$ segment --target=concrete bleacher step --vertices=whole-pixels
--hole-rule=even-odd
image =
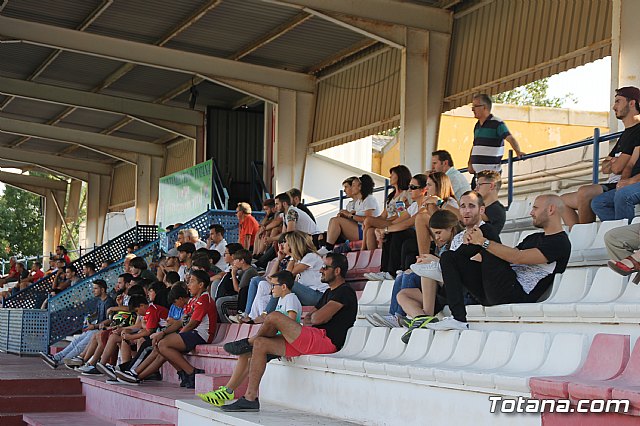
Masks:
[[[178,410],[176,406],[176,399],[190,399],[195,398],[195,390],[182,388],[174,384],[163,382],[146,382],[137,386],[110,384],[105,382],[104,378],[96,379],[82,376],[81,380],[83,385],[83,392],[87,398],[86,411],[90,414],[115,422],[125,417],[132,419],[157,419],[176,425],[178,421]]]
[[[92,426],[115,426],[115,421],[106,420],[85,412],[62,412],[60,413],[35,413],[25,414],[23,418],[25,424],[32,426],[69,426],[73,425]]]
[[[261,401],[260,413],[228,413],[203,402],[199,400],[179,400],[177,404],[179,411],[179,424],[193,426],[228,425],[247,426],[251,425],[274,426],[279,426],[293,424],[297,426],[351,426],[357,424],[324,416],[320,416],[299,410]]]

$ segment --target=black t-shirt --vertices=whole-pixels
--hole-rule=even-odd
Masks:
[[[620,137],[616,146],[616,148],[619,144],[622,148],[621,152],[628,155],[632,155],[633,152],[636,147],[640,146],[640,123],[625,129]],[[640,173],[640,158],[633,166],[631,176],[635,176],[636,174]]]
[[[493,227],[495,231],[499,234],[502,230],[505,224],[506,218],[506,209],[498,200],[489,205],[485,207],[485,213],[488,219],[488,223]]]
[[[215,299],[223,297],[231,296],[239,294],[235,290],[233,286],[232,276],[230,270],[221,279],[216,292]]]
[[[558,233],[550,235],[546,235],[542,232],[536,233],[528,236],[516,247],[520,250],[537,248],[544,256],[547,260],[547,264],[533,265],[511,265],[516,272],[520,284],[527,293],[541,295],[552,284],[555,273],[564,273],[571,254],[571,244],[568,235],[563,231]]]
[[[314,223],[316,223],[316,220],[314,216],[309,209],[304,203],[301,202],[296,206],[295,207],[305,212],[311,218]]]
[[[343,305],[343,306],[327,323],[313,326],[325,330],[328,337],[339,351],[345,342],[348,329],[352,327],[356,319],[358,308],[358,303],[356,293],[349,285],[345,283],[333,290],[327,289],[315,307],[316,309],[320,309],[330,301],[335,301]]]

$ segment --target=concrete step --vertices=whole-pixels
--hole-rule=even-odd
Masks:
[[[18,413],[0,413],[0,425],[5,426],[24,426],[27,424],[23,420],[23,415]]]
[[[114,426],[116,422],[105,420],[103,419],[85,412],[63,412],[61,413],[32,413],[24,414],[24,421],[27,425],[34,426]]]
[[[80,395],[82,391],[82,387],[79,378],[73,378],[45,379],[39,380],[18,378],[16,379],[0,379],[0,396],[23,395]]]
[[[0,396],[0,406],[3,413],[8,413],[43,412],[56,412],[79,411],[84,411],[85,407],[85,397],[82,395],[12,395],[8,396]]]
[[[178,400],[177,404],[179,411],[179,424],[193,426],[229,425],[240,426],[258,425],[265,426],[279,426],[289,424],[294,424],[298,426],[352,426],[357,424],[327,417],[320,416],[302,411],[288,408],[270,403],[261,403],[261,410],[257,413],[227,413],[199,400]]]

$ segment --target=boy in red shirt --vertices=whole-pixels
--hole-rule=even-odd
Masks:
[[[208,289],[210,282],[208,274],[201,270],[193,270],[187,287],[192,297],[184,310],[182,321],[177,321],[164,330],[151,335],[153,345],[156,349],[140,367],[140,372],[115,372],[118,379],[131,383],[138,383],[159,370],[166,360],[177,370],[182,387],[195,388],[195,375],[205,373],[202,369],[194,368],[182,355],[193,350],[197,345],[211,343],[215,334],[217,319],[217,312],[214,300],[209,296]]]

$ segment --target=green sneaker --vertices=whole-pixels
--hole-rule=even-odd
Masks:
[[[224,386],[220,386],[217,390],[198,395],[203,401],[215,406],[220,407],[224,405],[226,401],[232,400],[236,398],[233,391],[229,392],[229,390]]]
[[[407,344],[409,341],[413,330],[421,328],[427,328],[427,325],[431,323],[438,322],[438,318],[431,316],[417,316],[412,320],[410,325],[408,331],[404,333],[401,339],[403,343]]]

